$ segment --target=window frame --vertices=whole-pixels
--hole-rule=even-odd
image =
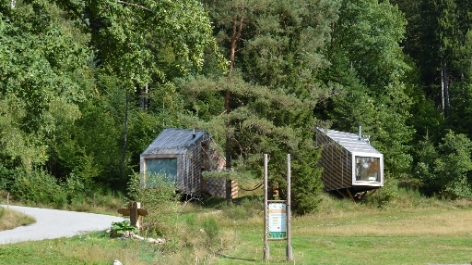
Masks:
[[[372,186],[376,187],[385,185],[384,184],[384,174],[383,155],[379,153],[374,153],[356,152],[352,152],[351,154],[352,176],[352,181],[351,185],[354,186]],[[357,180],[356,167],[356,161],[357,157],[371,158],[375,158],[379,159],[379,169],[378,179],[377,181],[361,180]]]

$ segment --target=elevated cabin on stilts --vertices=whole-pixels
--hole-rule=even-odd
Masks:
[[[319,161],[319,165],[323,168],[322,179],[326,191],[336,192],[344,196],[348,196],[352,199],[361,198],[366,195],[368,191],[375,191],[384,185],[383,160],[383,155],[371,145],[368,137],[363,137],[361,131],[361,127],[359,127],[359,134],[350,133],[327,129],[317,127],[316,130],[316,145],[322,148],[322,155]]]
[[[202,171],[220,171],[224,169],[225,165],[225,160],[219,156],[216,150],[216,144],[211,137],[209,133],[203,130],[182,129],[168,128],[162,131],[140,156],[141,185],[147,187],[151,187],[163,179],[173,182],[176,186],[177,190],[184,195],[184,199],[200,198],[203,192],[214,196],[226,197],[226,179],[222,178],[203,178]]]

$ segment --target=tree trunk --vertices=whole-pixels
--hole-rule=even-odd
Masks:
[[[141,97],[140,106],[142,110],[146,110],[148,106],[148,90],[149,92],[148,84],[146,84],[144,88],[141,89]]]
[[[128,124],[129,101],[129,92],[127,89],[126,93],[125,112],[124,131],[124,138],[122,150],[122,156],[121,175],[121,180],[124,180],[125,172],[125,166],[126,156],[127,144]]]
[[[442,59],[441,62],[441,106],[443,113],[444,117],[448,117],[449,113],[450,104],[449,101],[449,86],[447,70],[447,65],[444,59]]]
[[[244,18],[242,17],[238,19],[236,16],[233,21],[233,32],[231,42],[230,62],[229,69],[228,77],[231,78],[234,67],[235,55],[237,46],[237,42],[240,38],[243,26]],[[232,165],[231,161],[230,142],[231,137],[229,134],[228,130],[226,132],[226,168],[227,170],[231,169]],[[227,116],[230,112],[230,100],[231,92],[229,88],[226,90],[225,103],[225,110]],[[228,129],[229,124],[229,118],[226,125]]]
[[[228,79],[231,79],[232,74],[234,67],[235,55],[237,46],[237,42],[240,38],[243,26],[244,19],[242,16],[238,19],[236,16],[233,21],[233,32],[231,41],[230,62],[228,75]],[[231,90],[229,88],[226,90],[225,103],[225,111],[227,116],[226,133],[226,143],[225,147],[226,155],[226,170],[231,170],[232,166],[230,145],[231,137],[228,129],[230,124],[229,123],[230,103]],[[226,181],[226,199],[228,202],[232,200],[231,195],[231,181],[232,181],[229,177]]]

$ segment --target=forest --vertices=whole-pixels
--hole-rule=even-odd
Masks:
[[[112,190],[125,192],[132,176],[139,173],[139,156],[163,128],[197,128],[210,132],[226,160],[226,176],[239,180],[262,179],[263,153],[270,154],[270,184],[283,190],[286,171],[285,157],[288,152],[292,157],[292,195],[296,211],[303,214],[316,210],[322,190],[321,171],[317,164],[321,151],[315,144],[314,127],[319,126],[354,133],[360,125],[373,145],[384,154],[386,185],[403,185],[427,195],[453,199],[472,197],[472,131],[469,124],[472,120],[472,3],[466,0],[286,0],[13,0],[1,0],[0,5],[0,190],[8,191],[19,200],[39,203],[76,201],[87,194]]]

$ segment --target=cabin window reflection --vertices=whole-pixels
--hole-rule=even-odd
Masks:
[[[379,176],[380,178],[380,158],[374,157],[356,157],[356,181],[363,181],[376,182],[380,181]]]
[[[176,182],[177,168],[177,159],[146,159],[146,168],[145,172],[146,178],[146,184],[145,182],[146,187],[153,187],[158,186],[163,183],[171,184]]]

